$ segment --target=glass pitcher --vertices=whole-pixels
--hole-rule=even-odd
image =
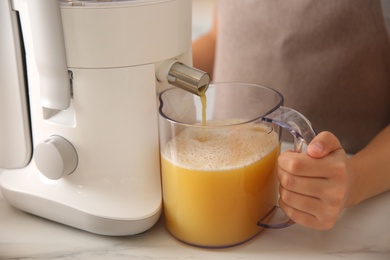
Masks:
[[[281,127],[287,129],[294,137],[295,151],[300,152],[304,143],[308,144],[316,135],[310,123],[304,116],[292,109],[283,106],[283,96],[275,90],[258,85],[242,83],[216,83],[209,86],[206,96],[207,102],[203,104],[199,97],[177,88],[164,91],[159,97],[159,117],[161,162],[164,210],[166,227],[173,236],[183,242],[200,247],[226,247],[240,244],[252,238],[265,228],[283,228],[295,223],[283,214],[277,206],[278,192],[278,185],[275,171],[281,144]],[[207,122],[202,121],[206,116]]]

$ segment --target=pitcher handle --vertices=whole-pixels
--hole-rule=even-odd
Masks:
[[[279,108],[264,116],[262,119],[267,122],[273,123],[282,127],[289,131],[293,135],[294,139],[294,151],[300,153],[304,144],[308,145],[313,139],[316,135],[313,129],[309,120],[296,110],[286,107],[280,106]],[[270,212],[270,213],[257,223],[257,225],[265,228],[278,229],[287,227],[293,225],[295,222],[287,217],[285,214],[279,207],[275,206]],[[267,218],[272,217],[269,219]]]

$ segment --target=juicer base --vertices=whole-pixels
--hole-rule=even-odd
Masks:
[[[75,203],[70,203],[69,197],[74,196],[70,190],[68,196],[64,196],[64,191],[48,191],[46,183],[38,184],[32,180],[32,176],[19,170],[6,171],[0,173],[0,190],[4,198],[11,206],[34,215],[86,231],[97,234],[111,236],[123,236],[136,235],[146,231],[156,224],[161,214],[162,208],[161,198],[156,198],[147,208],[147,210],[142,211],[137,207],[132,208],[130,203],[131,199],[128,199],[129,194],[123,194],[122,201],[118,202],[118,196],[107,198],[112,193],[103,191],[97,196],[90,197],[86,199],[81,197],[77,200],[71,199]],[[97,203],[98,207],[82,208],[80,202],[85,199],[84,205]],[[121,205],[127,209],[122,212],[118,212],[114,209]],[[106,196],[106,201],[102,201],[99,197]],[[140,200],[145,204],[149,202]],[[111,204],[117,204],[114,208]]]

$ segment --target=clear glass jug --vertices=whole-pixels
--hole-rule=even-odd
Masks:
[[[200,98],[180,89],[170,89],[160,94],[159,121],[163,195],[165,221],[167,229],[175,238],[188,244],[205,247],[225,247],[240,244],[252,238],[265,228],[283,228],[295,223],[278,211],[277,203],[278,195],[278,185],[275,171],[281,144],[281,127],[286,128],[295,138],[295,151],[300,152],[303,144],[308,143],[314,138],[315,134],[308,120],[295,110],[283,106],[283,95],[269,88],[245,83],[216,83],[209,86],[206,94],[207,100],[205,108]],[[202,123],[202,115],[207,117],[207,124]]]

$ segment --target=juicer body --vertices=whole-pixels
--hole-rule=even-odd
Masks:
[[[0,129],[0,140],[11,140],[0,148],[0,169],[0,188],[5,199],[12,205],[24,211],[61,223],[94,233],[106,235],[130,235],[142,233],[152,227],[158,220],[162,210],[156,93],[170,86],[156,79],[163,65],[177,61],[191,65],[191,0],[151,0],[86,2],[80,1],[63,1],[57,5],[60,19],[51,17],[37,22],[38,13],[55,7],[46,7],[48,0],[6,0],[1,3],[0,12],[7,13],[0,21],[14,28],[0,31],[12,40],[9,44],[14,50],[15,75],[2,86],[0,92],[14,98],[16,107],[0,113],[0,120],[10,122],[7,128]],[[21,28],[21,37],[16,33]]]

